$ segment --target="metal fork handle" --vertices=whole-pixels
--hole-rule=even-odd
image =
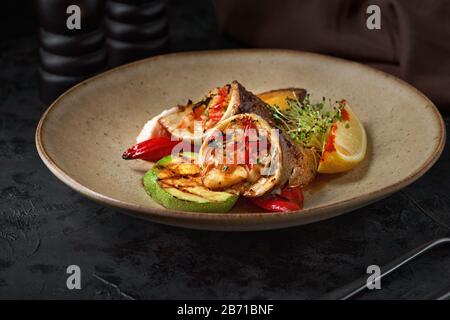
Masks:
[[[422,245],[414,249],[403,255],[384,266],[380,268],[381,272],[379,276],[373,280],[376,281],[383,278],[389,274],[396,270],[405,264],[429,251],[430,250],[439,246],[450,243],[450,238],[441,238],[429,242]],[[321,299],[333,299],[346,300],[351,298],[366,289],[367,289],[367,276],[363,276],[349,284],[342,287],[338,289],[332,291],[323,296]]]

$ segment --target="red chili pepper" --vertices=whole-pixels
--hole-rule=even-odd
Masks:
[[[286,212],[299,210],[303,208],[303,204],[304,198],[302,190],[300,187],[287,187],[282,190],[281,195],[272,195],[264,197],[258,198],[251,198],[252,202],[259,207],[265,209],[269,211],[280,212]]]
[[[156,137],[151,139],[150,139],[134,145],[127,150],[123,153],[122,158],[126,160],[139,159],[155,162],[159,160],[165,156],[170,154],[172,150],[180,141],[174,141],[170,138],[164,137]]]

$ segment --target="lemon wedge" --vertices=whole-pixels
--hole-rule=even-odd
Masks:
[[[322,155],[318,168],[318,173],[338,173],[347,171],[353,168],[363,160],[366,154],[367,148],[367,136],[362,123],[348,105],[346,104],[342,112],[342,121],[339,121],[334,124]]]

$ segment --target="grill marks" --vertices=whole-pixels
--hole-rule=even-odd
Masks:
[[[178,163],[176,162],[165,165],[160,165],[154,168],[157,174],[159,185],[166,190],[175,189],[184,193],[189,194],[204,199],[203,201],[214,202],[222,201],[223,194],[222,196],[210,190],[203,185],[200,168],[199,166],[191,161],[190,163]]]

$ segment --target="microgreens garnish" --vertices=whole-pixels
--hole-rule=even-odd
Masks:
[[[338,101],[334,103],[324,98],[319,102],[312,103],[308,94],[303,101],[291,98],[285,98],[289,108],[282,110],[276,105],[271,106],[273,118],[277,123],[281,125],[294,141],[301,144],[306,147],[311,148],[315,148],[322,151],[333,124],[338,121],[342,121],[342,110],[345,106],[345,101]]]

